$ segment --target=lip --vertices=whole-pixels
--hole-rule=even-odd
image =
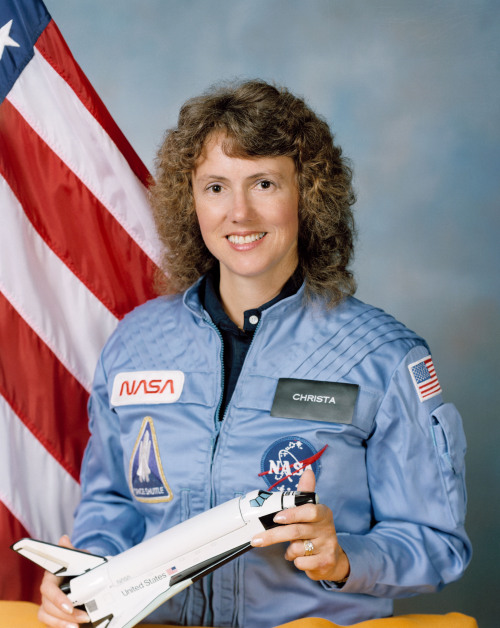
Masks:
[[[265,238],[268,233],[264,231],[247,231],[243,232],[231,233],[225,236],[225,237],[231,248],[240,251],[244,251],[252,249],[259,245]],[[245,238],[248,241],[241,241]],[[234,241],[236,238],[240,241]],[[232,242],[229,238],[233,238]]]

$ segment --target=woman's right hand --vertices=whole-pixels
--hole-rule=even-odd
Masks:
[[[38,619],[43,623],[53,628],[78,628],[78,624],[89,623],[89,618],[86,612],[79,609],[75,609],[67,596],[63,593],[59,587],[63,579],[54,575],[49,572],[45,572],[40,588],[42,599],[41,605],[38,612]],[[59,541],[59,545],[70,549],[74,549],[68,536],[64,535]]]

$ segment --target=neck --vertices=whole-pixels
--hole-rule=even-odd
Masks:
[[[267,277],[260,278],[254,277],[235,277],[231,275],[226,276],[221,267],[220,290],[220,295],[223,307],[229,317],[238,327],[243,328],[244,322],[244,313],[246,310],[258,308],[278,295],[286,282],[293,273],[293,271],[271,283]]]

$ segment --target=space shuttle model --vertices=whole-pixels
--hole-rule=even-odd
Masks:
[[[316,493],[298,492],[274,492],[256,490],[226,502],[152,537],[114,557],[104,557],[27,538],[19,540],[11,548],[54,574],[65,578],[61,587],[74,605],[86,609],[93,628],[132,628],[160,605],[199,579],[250,549],[250,540],[259,532],[276,526],[272,519],[281,510],[307,503],[317,503]]]

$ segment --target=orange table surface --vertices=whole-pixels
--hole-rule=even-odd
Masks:
[[[357,628],[477,628],[477,624],[474,619],[460,613],[449,613],[445,615],[410,615],[365,621],[354,625]],[[37,616],[38,605],[27,602],[20,602],[0,601],[0,628],[44,628],[44,624],[38,621]],[[342,628],[327,620],[318,618],[302,618],[275,628]],[[158,628],[150,624],[141,624],[140,628]]]

